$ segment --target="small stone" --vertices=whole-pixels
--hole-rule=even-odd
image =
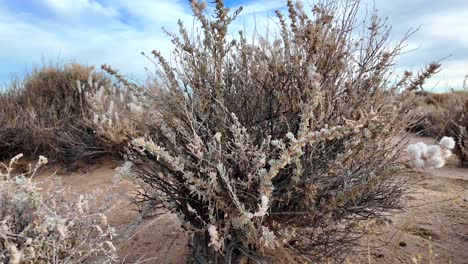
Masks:
[[[404,247],[408,246],[407,245],[407,243],[403,241],[401,241],[400,243],[399,241],[399,246]]]

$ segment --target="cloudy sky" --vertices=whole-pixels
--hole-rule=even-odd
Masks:
[[[145,75],[144,67],[151,68],[150,63],[139,52],[156,49],[170,55],[171,43],[162,31],[162,27],[176,33],[176,20],[181,19],[190,26],[193,20],[187,0],[0,0],[0,83],[6,83],[14,75],[21,76],[33,67],[46,63],[61,61],[72,61],[90,65],[109,64],[137,80],[142,80]],[[468,74],[468,5],[468,1],[454,0],[437,1],[429,0],[363,0],[363,8],[372,8],[374,1],[381,17],[388,17],[389,24],[393,26],[392,36],[395,40],[401,38],[408,29],[420,26],[420,30],[407,41],[408,47],[418,49],[401,57],[398,65],[399,69],[416,70],[431,61],[443,59],[443,70],[425,86],[427,90],[443,91],[450,88],[461,88],[464,76]],[[234,8],[242,5],[246,9],[236,22],[232,30],[233,33],[242,28],[252,29],[255,20],[259,28],[266,25],[275,26],[274,11],[285,6],[285,0],[227,0],[225,4]]]

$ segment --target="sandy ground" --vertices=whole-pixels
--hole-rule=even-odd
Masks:
[[[369,235],[361,242],[369,248],[360,255],[348,258],[348,263],[413,263],[413,259],[421,258],[423,263],[468,263],[468,169],[461,169],[456,167],[456,160],[451,160],[444,168],[435,170],[422,170],[411,172],[411,176],[416,182],[408,194],[404,196],[405,210],[392,216],[384,223],[376,224],[369,229]],[[146,263],[186,263],[190,256],[188,240],[178,226],[177,220],[170,214],[163,212],[156,212],[154,216],[141,220],[135,228],[129,229],[130,224],[135,222],[138,218],[137,207],[131,204],[128,198],[136,187],[129,182],[124,180],[116,183],[114,176],[118,163],[107,161],[73,173],[56,173],[55,177],[59,177],[64,186],[70,186],[73,191],[79,193],[88,193],[94,190],[99,189],[112,193],[114,205],[108,213],[110,224],[116,226],[118,230],[125,233],[118,244],[121,257],[125,263],[133,263],[141,259],[149,259]],[[432,143],[429,138],[418,138],[414,140]],[[47,170],[44,175],[50,174],[51,170]]]

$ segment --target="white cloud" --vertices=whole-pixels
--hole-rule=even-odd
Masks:
[[[468,18],[468,9],[463,10],[452,10],[444,12],[437,13],[430,16],[424,18],[430,20],[422,23],[422,32],[424,33],[428,40],[435,39],[435,40],[456,41],[468,46],[468,33],[464,30],[468,29],[468,19],[461,19],[464,18]]]
[[[171,49],[170,41],[160,28],[164,25],[168,25],[168,29],[174,31],[176,27],[177,18],[191,19],[190,13],[185,13],[180,5],[170,0],[154,2],[150,1],[138,1],[138,5],[130,5],[126,1],[114,2],[114,7],[109,7],[94,1],[83,0],[77,1],[43,0],[45,9],[53,12],[54,16],[42,17],[32,17],[26,13],[13,14],[12,10],[0,7],[0,34],[6,41],[0,42],[0,61],[9,65],[0,65],[0,80],[5,81],[14,72],[22,72],[26,65],[40,65],[44,59],[59,58],[66,61],[71,60],[91,65],[99,65],[107,63],[119,68],[122,72],[140,79],[145,78],[144,67],[151,65],[139,52],[144,51],[148,53],[154,49],[158,49],[168,55]],[[136,17],[135,25],[127,24],[122,21],[123,16]],[[124,7],[127,13],[123,14],[116,10]]]
[[[131,16],[143,22],[142,26],[147,27],[160,28],[163,26],[170,27],[176,23],[178,19],[185,21],[189,21],[192,16],[188,7],[187,1],[180,1],[162,0],[158,1],[146,0],[131,1],[123,0],[115,0],[109,3],[115,5],[124,10]]]
[[[113,7],[109,6],[105,6],[95,1],[85,0],[41,0],[48,9],[52,11],[56,15],[63,20],[72,20],[76,22],[79,21],[83,22],[90,18],[94,17],[99,19],[106,18],[110,18],[114,17],[119,13]]]

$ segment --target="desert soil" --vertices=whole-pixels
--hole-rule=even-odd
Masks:
[[[468,169],[457,168],[457,161],[454,159],[449,161],[447,165],[441,169],[412,171],[410,175],[415,181],[410,191],[403,199],[405,206],[404,211],[390,216],[387,221],[373,225],[369,228],[369,235],[363,239],[362,244],[368,248],[360,254],[348,258],[348,263],[412,263],[416,258],[421,258],[423,263],[468,263]],[[106,161],[97,165],[93,165],[74,173],[57,172],[53,177],[58,177],[64,186],[69,186],[75,193],[88,193],[98,189],[103,190],[112,194],[113,206],[108,212],[109,222],[125,234],[118,243],[121,258],[127,263],[133,263],[142,259],[150,259],[146,263],[164,263],[171,264],[186,263],[190,256],[188,238],[183,233],[173,215],[163,211],[156,212],[151,216],[138,221],[137,207],[131,203],[129,199],[133,194],[136,187],[126,180],[115,181],[114,170],[119,164],[111,161]],[[427,143],[434,143],[431,138],[415,138],[411,141],[423,141]],[[52,169],[45,170],[39,179],[51,174]],[[135,228],[129,228],[132,223],[138,223]]]

